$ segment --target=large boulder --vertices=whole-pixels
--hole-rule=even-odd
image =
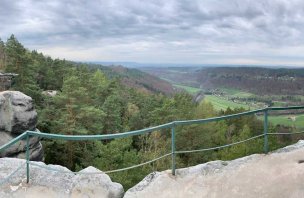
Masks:
[[[4,144],[13,139],[24,132],[28,130],[35,131],[37,122],[37,113],[34,107],[33,103],[32,98],[18,91],[4,91],[0,93],[0,146]],[[4,151],[0,153],[0,157],[12,157],[25,158],[26,143],[26,139],[18,142]],[[39,161],[43,159],[43,149],[38,137],[30,137],[30,159],[32,160]]]
[[[34,108],[32,101],[32,98],[18,91],[4,91],[0,93],[0,130],[2,130],[16,134],[20,134],[27,130],[33,130],[36,128],[37,120],[37,113]]]
[[[71,192],[73,197],[73,195],[75,196],[80,193],[85,193],[93,197],[97,195],[101,195],[97,197],[108,197],[115,198],[122,197],[124,193],[124,191],[122,185],[111,181],[110,177],[98,169],[94,167],[91,166],[84,169],[79,172],[80,174],[76,175],[73,179],[73,188]],[[89,174],[91,173],[99,173],[97,174]]]
[[[42,162],[31,162],[35,165],[30,165],[30,180],[29,184],[26,183],[25,160],[12,158],[0,158],[0,197],[57,197],[64,198],[68,197],[113,198],[119,198],[123,197],[124,191],[122,185],[111,181],[110,177],[101,171],[93,167],[89,167],[79,172],[79,174],[75,174],[65,167],[57,165],[46,165]],[[20,166],[23,167],[13,175],[8,181],[1,184],[2,179],[6,178]]]

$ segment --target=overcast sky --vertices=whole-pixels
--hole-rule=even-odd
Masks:
[[[229,64],[250,64],[291,65],[304,66],[304,0],[183,0],[80,0],[76,1],[68,0],[52,0],[48,1],[26,0],[0,0],[0,38],[4,41],[13,33],[23,45],[31,50],[35,49],[54,58],[64,58],[77,61],[127,61],[153,63]]]

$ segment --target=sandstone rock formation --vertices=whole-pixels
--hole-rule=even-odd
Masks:
[[[80,171],[81,174],[76,175],[66,168],[58,165],[46,165],[42,162],[31,162],[35,164],[48,167],[50,170],[35,166],[30,165],[30,183],[26,184],[25,160],[13,158],[0,158],[0,197],[27,197],[29,198],[42,197],[46,198],[51,197],[59,197],[63,198],[68,197],[88,197],[92,198],[96,197],[103,198],[122,198],[124,191],[122,185],[111,181],[110,177],[94,167],[89,167]],[[1,179],[5,178],[11,174],[16,168],[24,163],[24,168],[18,171],[8,182],[1,185]],[[56,170],[65,171],[63,173],[52,170]],[[100,174],[89,174],[93,172],[97,172]]]
[[[246,197],[250,198],[259,197],[304,197],[304,163],[300,163],[304,158],[304,141],[299,141],[297,144],[286,147],[268,155],[261,154],[257,154],[230,161],[214,161],[188,168],[178,169],[176,176],[172,176],[170,171],[156,172],[149,175],[141,182],[126,192],[125,198],[153,197],[164,198],[172,197],[176,198],[191,197]]]
[[[37,165],[47,167],[47,169],[31,165],[30,168],[30,183],[26,185],[25,160],[10,158],[0,158],[0,197],[28,197],[32,198],[49,197],[59,197],[63,198],[68,197],[118,197],[132,198],[141,197],[156,197],[160,198],[165,197],[222,197],[284,197],[304,198],[304,176],[303,165],[304,141],[302,140],[296,144],[280,149],[267,155],[261,154],[256,154],[230,161],[215,161],[187,168],[177,169],[177,176],[172,176],[170,171],[156,172],[150,174],[141,182],[129,190],[123,195],[123,188],[120,184],[112,182],[108,175],[93,167],[89,167],[79,172],[84,174],[76,175],[64,167],[53,165],[46,165],[41,162],[31,162]],[[2,183],[3,179],[10,175],[20,164],[24,167],[18,171],[7,182]],[[54,169],[64,171],[64,173],[53,171]],[[101,173],[96,175],[91,172],[96,172]]]
[[[0,145],[2,145],[13,139],[27,130],[35,131],[37,122],[37,113],[34,108],[32,101],[32,98],[18,91],[4,91],[0,93]],[[0,153],[0,157],[13,157],[24,158],[25,154],[25,147],[27,141],[23,140],[10,147],[3,152]],[[30,159],[32,160],[39,161],[43,159],[43,151],[42,146],[37,137],[30,137]]]

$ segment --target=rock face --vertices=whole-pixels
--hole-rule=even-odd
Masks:
[[[13,139],[27,130],[35,131],[37,122],[37,113],[34,108],[32,101],[32,98],[18,91],[4,91],[0,93],[0,145],[2,145]],[[25,148],[26,142],[23,140],[10,147],[3,152],[0,153],[0,157],[13,157],[24,158],[25,154]],[[43,159],[43,151],[42,146],[37,137],[31,137],[30,140],[30,159],[32,160],[39,161]]]
[[[62,198],[71,197],[88,197],[92,198],[96,197],[107,198],[120,198],[123,196],[124,192],[122,185],[111,181],[110,177],[101,171],[93,167],[89,167],[80,171],[81,174],[76,175],[66,168],[58,165],[46,165],[42,162],[31,162],[34,164],[46,167],[52,170],[46,169],[32,165],[30,165],[30,183],[26,184],[25,160],[13,158],[0,158],[0,197],[27,197],[31,198],[40,197],[58,197]],[[8,182],[1,184],[1,179],[5,178],[13,172],[17,167],[23,165],[23,168],[16,173]],[[65,171],[64,173],[58,172],[53,170]],[[92,172],[97,173],[99,174],[92,174]]]
[[[302,140],[296,144],[289,146],[267,155],[261,154],[256,154],[230,161],[214,161],[188,168],[178,169],[176,176],[172,176],[170,171],[156,172],[149,175],[141,182],[126,192],[125,198],[143,197],[147,198],[152,197],[172,197],[176,198],[181,197],[253,197],[304,197],[304,163],[298,163],[304,160],[304,141]]]

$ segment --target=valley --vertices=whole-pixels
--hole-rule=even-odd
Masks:
[[[251,110],[268,107],[282,107],[300,105],[304,105],[303,87],[301,84],[304,78],[303,75],[304,69],[291,69],[247,68],[223,67],[214,68],[194,67],[178,67],[162,68],[144,67],[139,69],[152,75],[157,76],[170,83],[178,91],[185,91],[192,95],[198,103],[203,100],[211,103],[216,111],[223,111],[229,108],[234,109],[242,108],[246,110]],[[287,126],[296,129],[304,129],[304,115],[293,115],[283,111],[282,115],[269,115],[269,121],[275,126]],[[263,116],[259,114],[258,119],[263,121]]]

